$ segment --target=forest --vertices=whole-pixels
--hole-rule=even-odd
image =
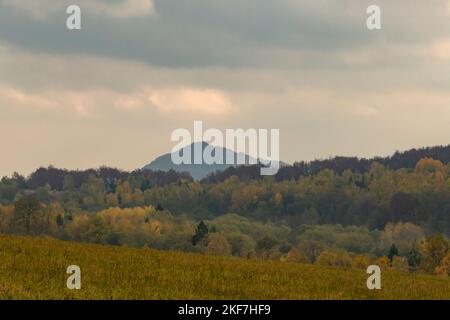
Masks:
[[[450,233],[450,165],[429,157],[422,157],[413,167],[393,168],[387,163],[371,161],[369,167],[341,170],[326,167],[306,173],[285,176],[251,178],[252,166],[232,169],[241,173],[218,178],[223,172],[212,175],[201,181],[195,181],[187,174],[173,172],[155,172],[144,170],[128,172],[106,167],[82,171],[73,171],[51,167],[40,168],[27,177],[16,173],[9,177],[3,177],[0,183],[0,233],[52,237],[64,240],[103,244],[194,252],[225,256],[236,256],[246,259],[266,259],[346,267],[362,267],[374,262],[383,267],[405,272],[420,272],[444,275],[450,274],[450,260],[448,237]],[[295,171],[297,164],[283,169]]]

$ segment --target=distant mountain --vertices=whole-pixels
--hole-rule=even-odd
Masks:
[[[218,171],[222,171],[236,165],[226,164],[214,164],[210,165],[202,163],[203,164],[194,164],[194,147],[201,145],[202,155],[204,150],[209,144],[205,142],[196,142],[175,152],[181,155],[189,151],[188,148],[190,148],[191,154],[191,164],[183,164],[177,165],[172,162],[172,154],[168,153],[158,157],[149,164],[143,167],[144,170],[165,171],[173,170],[179,172],[187,172],[196,180],[200,180],[204,178],[209,174]],[[214,148],[212,154],[222,153],[223,155],[224,163],[227,157],[233,157],[235,164],[237,159],[238,153],[228,149],[216,146],[210,146]],[[246,154],[239,153],[239,155],[244,156],[245,164],[250,164],[250,159],[255,160]]]
[[[274,177],[279,181],[284,180],[297,179],[300,177],[313,175],[324,169],[330,169],[341,175],[346,170],[350,170],[361,173],[368,171],[373,163],[377,162],[387,167],[395,170],[400,168],[409,169],[413,169],[418,161],[422,158],[429,157],[442,162],[445,164],[450,164],[450,145],[412,149],[401,152],[397,151],[393,155],[385,157],[364,158],[336,156],[325,159],[318,159],[308,162],[304,161],[296,162],[292,165],[281,162],[280,169]],[[188,172],[195,180],[200,180],[206,177],[208,182],[215,183],[222,181],[234,174],[244,181],[263,178],[260,174],[259,165],[247,166],[223,165],[181,165],[177,166],[172,163],[170,154],[165,154],[143,168],[158,171],[162,171],[166,172],[172,170],[179,172]],[[235,152],[220,147],[216,147],[217,152],[231,153],[236,156]],[[203,143],[203,149],[209,144]],[[193,148],[193,144],[185,148]],[[248,155],[246,162],[248,165]]]

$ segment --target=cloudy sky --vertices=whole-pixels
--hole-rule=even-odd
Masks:
[[[169,134],[176,128],[193,129],[193,120],[202,120],[206,128],[280,128],[281,159],[288,162],[340,155],[374,156],[390,154],[396,150],[450,143],[450,2],[446,0],[419,1],[311,0],[42,0],[0,0],[0,176],[17,171],[28,174],[39,166],[53,166],[79,169],[104,165],[128,169],[141,167],[174,146]],[[66,30],[66,7],[76,3],[82,8],[82,31]],[[382,12],[382,30],[370,31],[366,28],[366,8],[371,4],[380,5]]]

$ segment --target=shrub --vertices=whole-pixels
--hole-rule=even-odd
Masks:
[[[350,267],[352,264],[352,259],[347,251],[341,249],[337,249],[335,250],[326,250],[321,253],[318,257],[315,264],[327,266]]]

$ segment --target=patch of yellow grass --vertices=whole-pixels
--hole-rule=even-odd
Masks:
[[[313,265],[307,265],[270,261],[250,260],[228,257],[219,257],[185,253],[74,243],[50,239],[9,236],[0,236],[0,299],[450,299],[450,279],[432,276],[385,272],[382,276],[382,290],[368,290],[366,286],[367,275],[364,270],[330,268]],[[66,270],[69,265],[80,265],[82,276],[82,290],[69,290],[66,286],[67,277]]]

